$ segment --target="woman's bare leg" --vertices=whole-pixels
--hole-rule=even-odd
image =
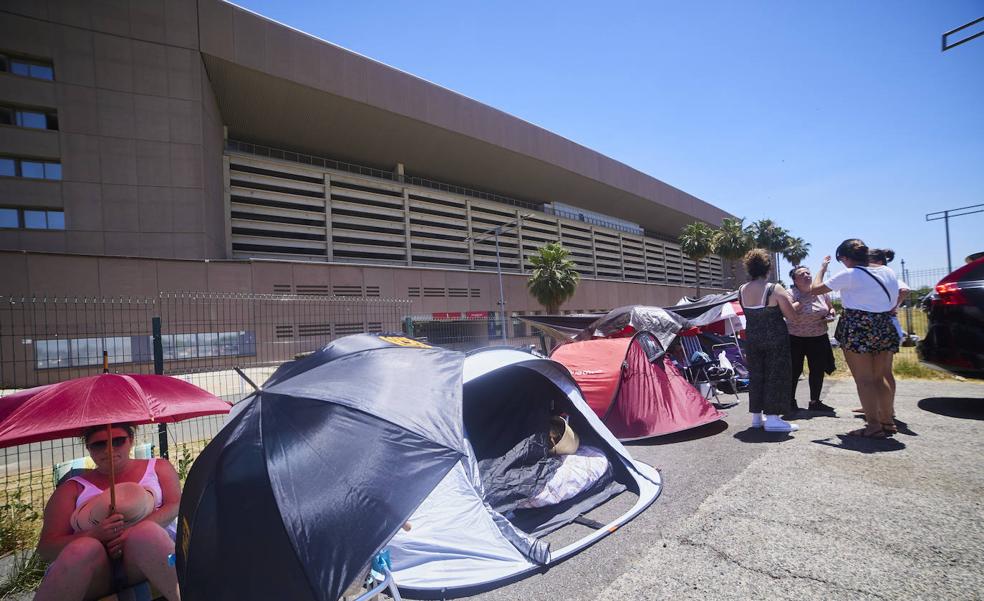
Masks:
[[[893,368],[894,353],[886,351],[874,354],[873,359],[879,392],[878,404],[879,418],[882,424],[894,424],[894,414],[895,380],[892,372]]]
[[[123,557],[129,582],[134,583],[146,579],[170,601],[180,601],[175,567],[168,564],[168,555],[174,553],[174,543],[165,530],[154,522],[144,521],[130,527],[124,546]]]
[[[74,540],[64,547],[49,568],[34,597],[35,601],[81,601],[85,599],[95,599],[110,593],[112,589],[110,563],[104,546],[97,538],[81,537]]]
[[[884,378],[882,374],[877,373],[873,355],[844,350],[844,355],[856,384],[859,399],[864,410],[866,424],[870,430],[881,430],[879,404]]]

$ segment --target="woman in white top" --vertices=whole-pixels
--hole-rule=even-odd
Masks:
[[[177,516],[180,502],[180,482],[173,466],[165,460],[139,460],[130,458],[134,429],[129,425],[117,425],[109,433],[105,427],[91,429],[82,437],[96,467],[59,485],[45,507],[43,525],[37,553],[51,564],[34,599],[56,601],[100,599],[123,586],[128,586],[147,580],[170,601],[179,600],[175,567],[169,565],[168,556],[174,553],[174,541],[168,529]],[[101,492],[109,487],[110,452],[113,456],[116,483],[137,483],[153,496],[153,510],[140,521],[128,525],[120,513],[115,513],[84,530],[74,525],[73,514],[86,507],[88,499],[97,500]]]
[[[899,347],[899,339],[891,320],[898,298],[898,282],[893,270],[884,266],[869,266],[868,248],[860,239],[848,239],[839,245],[836,252],[837,259],[847,268],[824,282],[815,276],[811,292],[815,294],[824,294],[836,290],[840,292],[844,311],[838,322],[835,335],[841,346],[855,382],[866,419],[866,427],[850,432],[851,435],[875,438],[886,438],[894,433],[893,407],[894,393],[890,384],[893,358]],[[829,263],[829,255],[823,262]]]
[[[910,288],[906,282],[899,277],[898,282],[899,291],[896,305],[892,312],[892,322],[900,339],[900,343],[905,340],[906,336],[897,315],[899,306],[905,301],[910,292]],[[869,265],[876,266],[885,266],[894,259],[895,255],[894,251],[890,249],[871,249],[869,252]],[[894,400],[896,385],[893,373],[889,373],[889,382],[892,389],[892,395]],[[896,432],[897,428],[893,418],[891,427],[886,427],[886,431]]]

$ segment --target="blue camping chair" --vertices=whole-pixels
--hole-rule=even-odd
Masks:
[[[380,593],[387,591],[390,597],[396,601],[403,601],[391,572],[391,565],[389,549],[384,549],[373,558],[368,576],[364,586],[369,590],[354,599],[354,601],[373,601]]]
[[[680,350],[678,356],[679,364],[685,376],[692,385],[697,388],[705,400],[712,401],[715,405],[728,407],[736,405],[741,401],[737,394],[738,385],[734,371],[722,368],[718,360],[708,355],[702,346],[697,336],[679,336]],[[719,385],[735,396],[735,401],[730,403],[721,403],[719,396]]]

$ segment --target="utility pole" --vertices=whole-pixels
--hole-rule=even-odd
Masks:
[[[926,222],[944,219],[947,251],[947,261],[948,273],[953,271],[951,257],[950,237],[949,228],[949,218],[984,212],[984,204],[978,204],[926,214]]]

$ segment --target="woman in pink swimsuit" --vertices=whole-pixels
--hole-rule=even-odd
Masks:
[[[113,426],[110,437],[105,427],[89,430],[83,438],[96,467],[59,485],[46,505],[38,550],[40,556],[51,563],[34,600],[95,600],[111,593],[121,584],[130,585],[147,580],[170,601],[179,600],[176,573],[168,558],[174,552],[173,525],[180,505],[180,485],[177,473],[167,460],[137,460],[130,457],[134,428],[128,425]],[[111,515],[88,530],[78,532],[72,525],[72,515],[77,509],[109,487],[110,451],[113,455],[116,483],[136,482],[154,496],[154,511],[138,522],[127,526],[121,513]]]

